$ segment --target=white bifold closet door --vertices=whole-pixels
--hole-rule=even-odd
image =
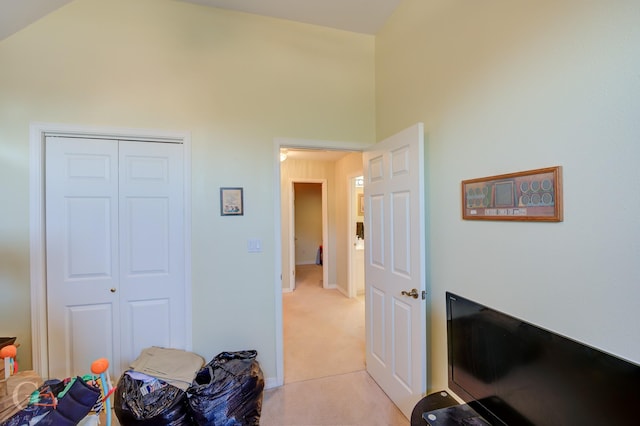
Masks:
[[[49,376],[60,378],[89,373],[92,360],[104,357],[110,359],[112,375],[117,376],[136,358],[142,349],[151,346],[184,348],[186,344],[184,261],[184,194],[183,149],[182,144],[57,137],[46,137],[46,249]]]

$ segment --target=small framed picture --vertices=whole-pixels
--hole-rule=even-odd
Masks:
[[[221,216],[238,216],[243,215],[244,211],[243,204],[243,188],[239,187],[225,187],[220,189],[220,202]]]

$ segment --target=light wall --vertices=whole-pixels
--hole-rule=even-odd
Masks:
[[[29,252],[29,123],[38,122],[191,132],[192,147],[192,240],[193,350],[208,359],[225,350],[257,349],[266,379],[276,378],[275,278],[279,273],[275,265],[275,161],[272,141],[277,137],[370,142],[374,141],[374,37],[167,0],[76,0],[0,43],[0,335],[17,335],[21,344],[19,359],[24,370],[31,367]],[[241,217],[219,216],[219,188],[223,186],[244,187],[245,214]],[[262,239],[263,253],[247,254],[247,239]]]
[[[640,363],[640,227],[638,219],[640,200],[633,191],[640,180],[640,59],[640,3],[636,1],[531,0],[523,1],[404,0],[390,21],[376,37],[376,74],[377,136],[380,140],[420,120],[426,124],[426,149],[428,236],[429,387],[433,390],[447,387],[447,366],[444,291],[452,291],[580,341]],[[560,223],[525,223],[462,221],[460,187],[461,180],[557,165],[563,166],[564,190],[564,221]]]

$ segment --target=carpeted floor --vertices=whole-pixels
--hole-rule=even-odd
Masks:
[[[284,380],[286,384],[306,380],[365,370],[364,297],[349,299],[336,289],[323,289],[322,284],[322,267],[315,265],[301,265],[296,268],[296,291],[283,294],[284,362]]]
[[[409,422],[388,398],[365,370],[364,302],[364,298],[349,299],[336,290],[326,290],[322,288],[322,268],[315,265],[305,265],[296,269],[296,291],[283,295],[285,386],[265,391],[260,424],[264,426],[339,425],[377,425],[408,426]]]

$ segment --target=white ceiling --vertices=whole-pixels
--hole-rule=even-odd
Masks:
[[[179,0],[189,2],[251,13],[330,27],[359,33],[372,34],[377,33],[387,19],[397,7],[401,0]]]
[[[401,0],[176,0],[187,2],[285,19],[324,26],[366,34],[375,34],[397,7]],[[7,37],[73,0],[0,0],[0,40]]]
[[[1,40],[29,25],[73,0],[0,0],[0,40]]]

